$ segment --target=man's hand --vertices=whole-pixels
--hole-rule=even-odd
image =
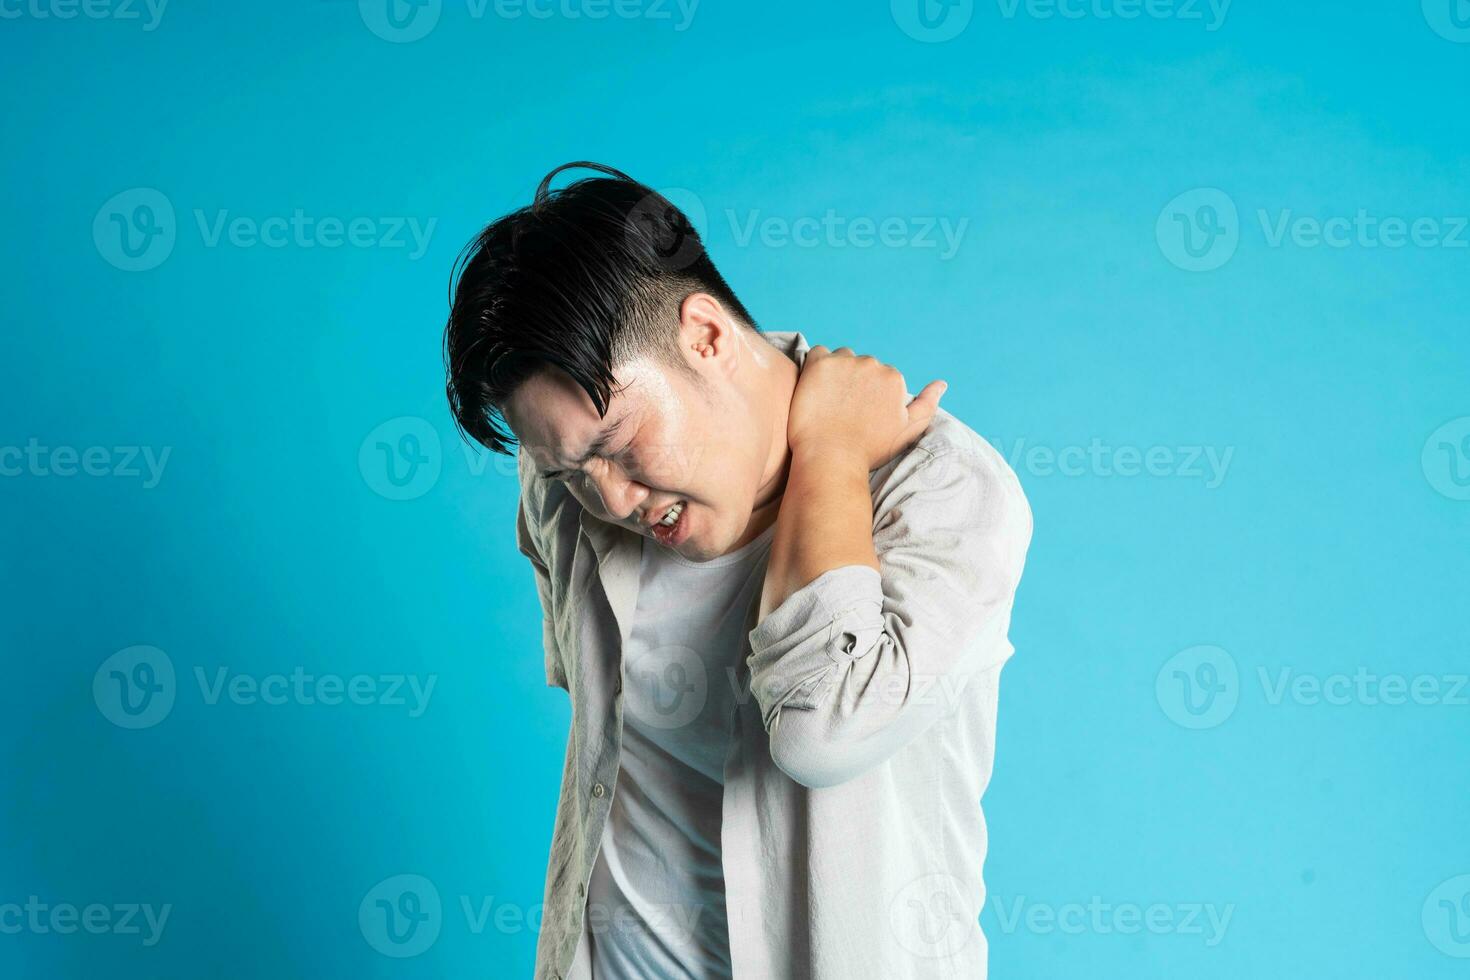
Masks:
[[[873,505],[868,475],[912,445],[928,427],[947,384],[933,381],[910,402],[901,373],[870,356],[855,356],[850,347],[809,349],[793,395],[788,420],[788,441],[792,452],[789,476],[777,519],[758,615],[762,619],[801,588],[831,569],[862,564],[882,573],[872,534]]]
[[[901,372],[869,355],[858,356],[847,346],[831,350],[819,344],[808,350],[790,405],[787,434],[792,453],[840,453],[862,461],[869,472],[880,467],[915,443],[929,426],[948,383],[933,381],[909,402]]]

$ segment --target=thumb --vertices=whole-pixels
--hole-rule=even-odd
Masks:
[[[946,391],[948,386],[946,381],[932,381],[908,404],[909,421],[901,440],[905,442],[916,439],[923,434],[936,413],[940,399]]]
[[[936,413],[939,401],[947,389],[948,385],[947,381],[937,380],[928,384],[908,405],[909,416],[912,423],[917,423],[922,419],[926,424]]]

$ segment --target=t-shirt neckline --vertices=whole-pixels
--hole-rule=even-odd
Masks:
[[[645,548],[651,546],[659,549],[659,556],[682,566],[697,569],[707,569],[724,567],[739,562],[748,557],[761,546],[769,541],[774,533],[775,521],[753,539],[734,551],[702,562],[692,561],[670,549],[664,548],[651,539],[645,539]]]

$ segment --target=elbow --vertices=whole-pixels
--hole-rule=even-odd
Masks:
[[[863,773],[868,767],[856,754],[834,742],[818,730],[819,713],[808,710],[789,708],[779,713],[769,733],[770,754],[775,765],[790,778],[802,786],[813,789],[829,788],[850,781]]]

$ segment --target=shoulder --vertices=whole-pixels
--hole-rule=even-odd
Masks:
[[[547,478],[540,475],[530,454],[518,446],[516,453],[521,509],[532,531],[544,541],[555,541],[569,528],[575,534],[580,506],[562,481]]]
[[[969,426],[941,407],[923,436],[912,447],[869,476],[874,498],[875,525],[892,520],[895,507],[925,519],[949,523],[972,534],[1002,535],[1022,554],[1029,544],[1033,525],[1032,510],[1016,474],[999,451]]]

